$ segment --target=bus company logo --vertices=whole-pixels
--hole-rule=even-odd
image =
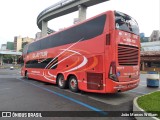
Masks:
[[[126,42],[133,43],[136,43],[136,41],[129,38],[123,40]]]
[[[129,76],[135,75],[137,73],[124,73],[124,75]]]
[[[2,112],[2,117],[12,117],[11,114],[11,112]]]
[[[134,71],[135,70],[139,70],[139,66],[133,66]]]
[[[43,58],[47,57],[48,53],[49,52],[46,51],[42,52],[38,52],[33,54],[32,56],[33,60],[35,58]]]
[[[6,118],[9,117],[7,118],[12,117],[16,117],[14,118],[22,117],[20,118],[29,117],[27,118],[36,117],[42,117],[42,114],[40,113],[26,112],[19,112],[21,113],[17,112],[2,112],[2,118]]]
[[[134,40],[135,39],[138,39],[138,36],[137,35],[133,35]]]
[[[118,66],[117,69],[120,70],[124,70],[124,66]]]

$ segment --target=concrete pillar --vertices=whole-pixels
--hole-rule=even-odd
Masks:
[[[84,21],[86,19],[86,15],[87,7],[83,5],[78,5],[79,11],[79,22]]]
[[[0,65],[3,65],[3,55],[0,55]]]
[[[42,26],[41,37],[43,37],[47,35],[48,23],[49,22],[43,21],[42,22]]]
[[[145,64],[146,63],[142,62],[142,71],[146,70],[145,69]]]

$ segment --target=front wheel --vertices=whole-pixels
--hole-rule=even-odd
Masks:
[[[78,92],[79,88],[78,90],[78,82],[76,77],[75,76],[71,76],[69,79],[69,89],[73,92]]]
[[[25,73],[25,78],[28,79],[29,79],[28,72],[27,70]]]

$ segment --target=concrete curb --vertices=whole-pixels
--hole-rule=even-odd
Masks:
[[[12,66],[7,66],[3,65],[5,66],[0,66],[0,69],[8,69]],[[22,67],[20,66],[15,66],[11,65],[16,69],[20,69]]]
[[[141,74],[147,74],[147,71],[140,71]]]
[[[133,113],[136,114],[138,110],[139,111],[141,112],[139,113],[144,113],[142,114],[146,113],[143,109],[138,106],[137,101],[137,99],[140,97],[136,97],[135,99],[134,97],[133,104]],[[160,119],[159,119],[155,117],[139,117],[135,116],[136,119],[139,120],[160,120]]]

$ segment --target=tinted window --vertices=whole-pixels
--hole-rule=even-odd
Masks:
[[[116,29],[118,29],[132,33],[137,34],[135,35],[139,35],[139,28],[137,22],[131,17],[123,13],[119,12],[116,11],[115,14],[115,23]]]
[[[26,66],[24,67],[29,68],[45,68],[52,59],[53,61],[49,64],[52,64],[53,67],[50,69],[56,69],[58,65],[57,62],[58,64],[58,59],[57,57],[54,61],[53,58],[49,58],[45,60],[41,59],[37,60],[31,60],[27,62],[26,61]],[[53,63],[54,63],[54,64],[53,65]]]
[[[36,51],[45,49],[62,45],[73,43],[78,41],[82,39],[82,41],[90,39],[102,34],[103,32],[106,19],[106,15],[103,15],[96,18],[86,22],[82,24],[69,29],[53,35],[43,39],[30,44],[28,49],[28,53]]]
[[[41,48],[41,41],[37,41],[32,43],[31,43],[28,48],[28,53],[42,49]]]
[[[28,45],[25,45],[23,49],[23,55],[27,54],[27,51]]]

